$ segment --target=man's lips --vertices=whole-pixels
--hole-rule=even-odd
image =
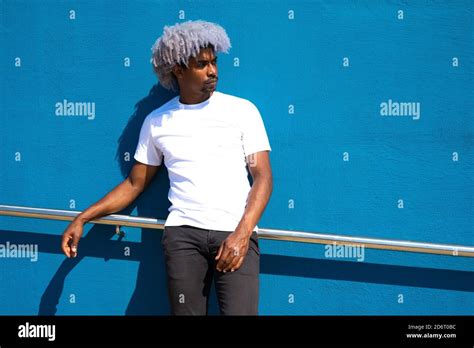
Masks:
[[[215,84],[217,81],[217,79],[214,80],[206,81],[205,84]]]

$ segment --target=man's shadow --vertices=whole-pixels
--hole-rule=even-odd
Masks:
[[[137,276],[136,287],[126,310],[126,315],[146,315],[169,314],[169,310],[164,259],[161,243],[162,231],[142,228],[141,237],[141,243],[142,249],[140,253],[141,258]],[[148,96],[139,101],[134,112],[119,139],[116,157],[123,177],[127,177],[134,163],[133,157],[139,138],[140,130],[144,120],[148,114],[177,95],[165,89],[158,83],[151,88]],[[129,215],[136,206],[138,217],[153,217],[159,219],[163,219],[167,216],[170,203],[168,199],[169,181],[168,173],[163,162],[153,181],[136,201],[122,213]],[[127,156],[130,160],[126,161]]]
[[[139,257],[139,266],[136,287],[126,310],[126,315],[146,315],[169,314],[169,309],[166,282],[166,273],[161,245],[161,238],[162,234],[160,230],[143,228],[141,232],[141,243],[130,247],[132,253]],[[116,237],[114,226],[94,225],[81,240],[78,258],[64,260],[51,280],[42,296],[39,308],[39,315],[55,315],[66,277],[85,255],[100,255],[100,250],[110,250],[111,244],[120,245],[115,241],[110,241]],[[119,139],[116,157],[122,177],[126,178],[135,162],[133,158],[138,141],[141,127],[146,116],[172,98],[177,95],[156,84],[152,88],[147,96],[136,104],[135,111],[130,118]],[[165,166],[161,165],[157,175],[149,186],[134,203],[117,214],[129,215],[136,207],[138,216],[162,219],[168,215],[169,202],[167,196],[169,188],[168,174]],[[128,233],[140,233],[135,229],[129,228]],[[110,253],[101,253],[107,261]],[[121,247],[117,252],[123,252],[123,247]]]

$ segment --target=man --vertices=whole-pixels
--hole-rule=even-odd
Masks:
[[[152,112],[144,121],[135,155],[136,162],[127,178],[103,198],[76,217],[63,234],[62,248],[67,257],[76,257],[78,250],[78,244],[86,222],[120,211],[133,202],[148,185],[163,162],[168,170],[170,181],[169,199],[171,203],[162,238],[168,276],[168,290],[172,313],[176,315],[206,315],[211,283],[214,278],[221,315],[257,315],[259,291],[259,249],[256,225],[266,206],[272,191],[272,176],[269,158],[270,146],[259,111],[250,101],[216,91],[218,76],[216,53],[229,51],[230,42],[224,29],[217,24],[201,21],[190,21],[164,28],[164,32],[152,48],[152,63],[162,86],[171,89],[179,89],[179,95]],[[250,188],[247,168],[254,179]]]

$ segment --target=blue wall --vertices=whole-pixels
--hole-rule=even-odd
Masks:
[[[126,177],[131,167],[140,128],[146,115],[174,96],[159,86],[149,63],[150,48],[165,26],[186,20],[203,19],[221,24],[231,37],[232,49],[219,57],[220,91],[252,100],[260,109],[272,147],[271,158],[274,175],[274,192],[259,227],[455,244],[474,245],[473,222],[474,39],[471,1],[161,1],[35,1],[5,0],[0,3],[1,80],[0,147],[0,204],[83,211]],[[324,245],[262,240],[260,314],[316,315],[327,314],[472,314],[474,310],[474,260],[465,257],[441,256],[366,249],[362,263],[353,258],[326,258]],[[39,246],[38,261],[8,257],[0,258],[0,314],[168,314],[160,231],[125,228],[126,236],[119,240],[110,226],[87,225],[78,259],[67,260],[60,251],[60,237],[67,223],[0,216],[0,244],[31,244]],[[123,214],[167,218],[167,169],[162,168],[152,186]],[[95,116],[57,116],[55,104],[65,101],[95,103]],[[381,103],[411,103],[405,116],[385,115]],[[214,297],[211,313],[218,313]]]

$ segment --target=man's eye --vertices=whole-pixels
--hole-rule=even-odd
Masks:
[[[213,60],[215,61],[205,62],[201,62],[197,63],[197,67],[200,68],[205,68],[209,63],[215,66],[217,65],[217,60]]]

